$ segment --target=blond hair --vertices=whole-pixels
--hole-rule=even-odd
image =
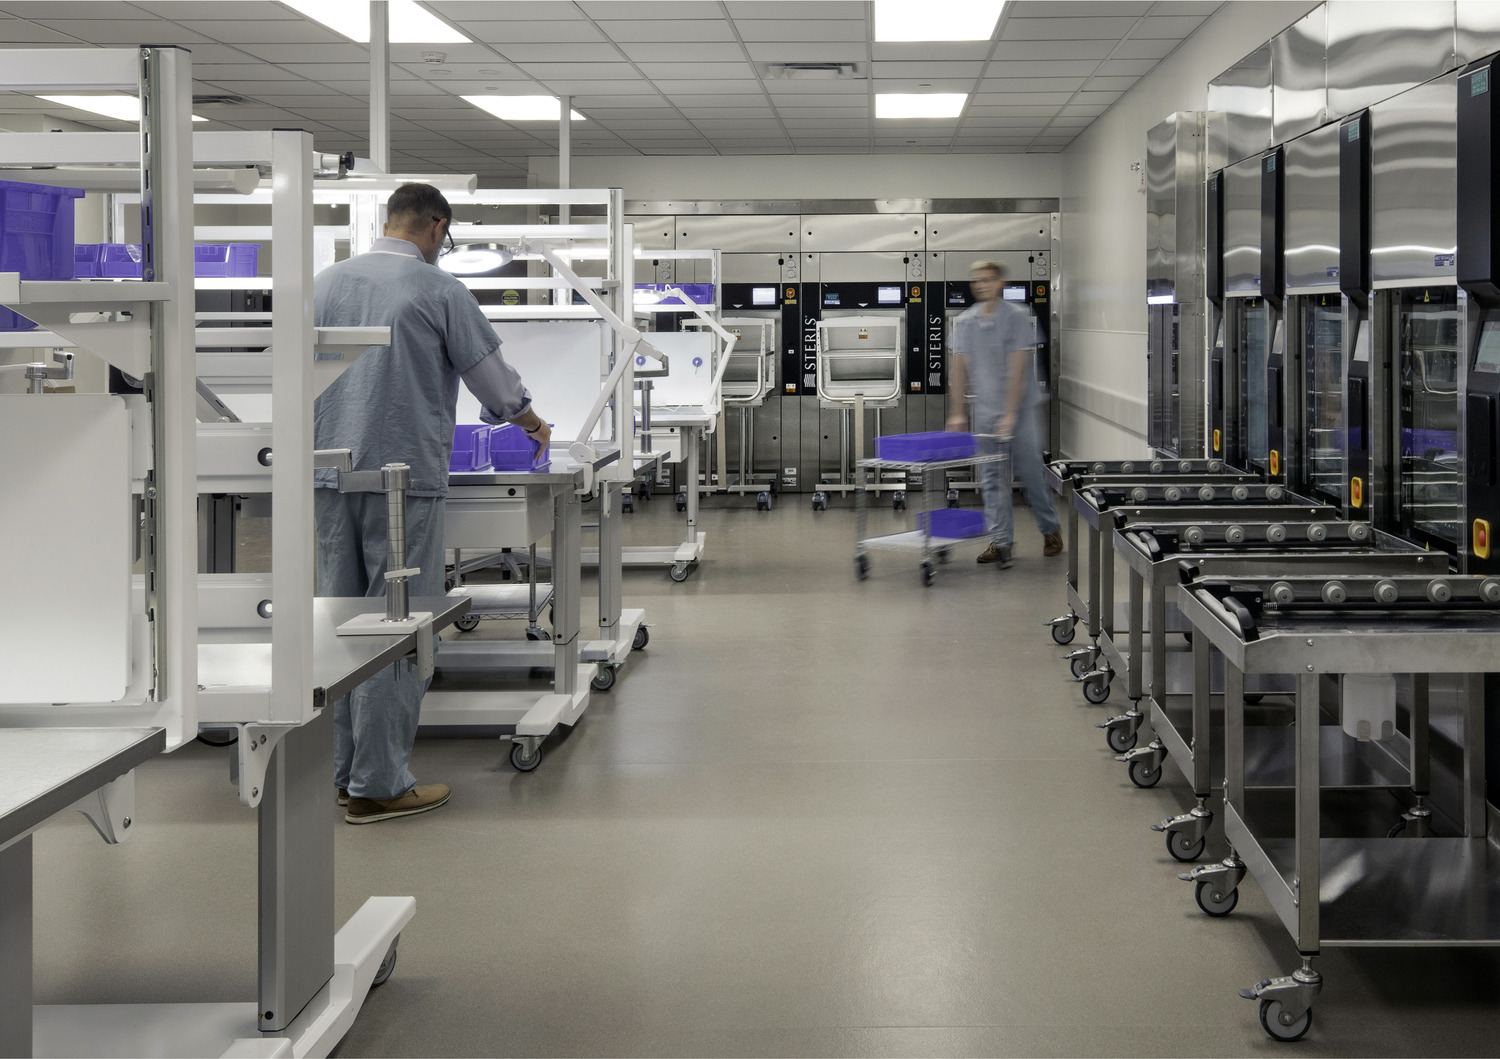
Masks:
[[[972,263],[969,270],[971,275],[978,272],[991,272],[995,274],[997,278],[1003,280],[1006,275],[1006,271],[1003,265],[998,262],[991,260],[981,260]]]

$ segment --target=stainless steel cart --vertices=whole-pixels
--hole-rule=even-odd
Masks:
[[[979,534],[956,538],[932,535],[932,512],[946,506],[946,476],[949,471],[977,468],[981,464],[1000,463],[1001,482],[1007,482],[1010,454],[1008,439],[1002,439],[999,452],[991,454],[979,453],[961,458],[929,461],[904,461],[869,458],[857,462],[855,572],[859,580],[867,579],[870,568],[869,552],[877,548],[918,554],[921,584],[929,587],[935,579],[937,565],[946,561],[951,550],[960,545],[988,541],[991,527],[985,526]],[[903,472],[908,483],[920,482],[920,499],[914,509],[908,507],[914,528],[900,532],[873,536],[868,534],[869,495],[887,472]],[[977,440],[996,440],[994,435],[974,435]]]

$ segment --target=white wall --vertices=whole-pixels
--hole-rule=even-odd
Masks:
[[[691,200],[821,198],[853,199],[1058,197],[1060,190],[1060,156],[1047,154],[954,155],[837,155],[641,157],[630,156],[574,157],[571,183],[575,188],[622,187],[628,200]],[[556,187],[558,176],[557,158],[540,156],[530,158],[530,187]]]
[[[1318,5],[1310,2],[1253,2],[1234,0],[1225,4],[1169,57],[1138,83],[1062,153],[1063,254],[1060,297],[1062,309],[1061,448],[1067,455],[1093,458],[1146,456],[1146,325],[1145,286],[1146,200],[1140,174],[1131,172],[1131,162],[1144,162],[1147,131],[1173,112],[1206,110],[1207,82]]]

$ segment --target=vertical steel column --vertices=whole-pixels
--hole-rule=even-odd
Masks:
[[[1320,761],[1319,674],[1303,672],[1297,677],[1295,741],[1295,850],[1293,887],[1298,909],[1297,947],[1301,955],[1315,955],[1319,950],[1320,876]]]
[[[160,703],[179,702],[180,729],[168,732],[168,748],[197,735],[197,610],[196,363],[194,337],[191,92],[192,80],[189,54],[178,48],[141,48],[138,55],[141,100],[142,230],[149,249],[150,278],[173,285],[181,295],[150,306],[152,365],[146,389],[153,410],[154,464],[145,487],[148,520],[147,601],[155,644],[154,698]]]
[[[682,441],[686,449],[687,495],[685,543],[693,546],[696,542],[696,528],[699,504],[698,479],[700,471],[700,454],[701,428],[697,426],[687,426],[682,428]]]
[[[554,619],[554,692],[572,696],[578,689],[578,681],[581,574],[580,569],[581,527],[580,499],[572,484],[562,484],[555,495],[552,551],[553,563]]]
[[[0,1058],[29,1057],[33,1055],[33,952],[34,924],[33,841],[29,835],[0,850],[0,892],[5,896],[0,902]]]
[[[370,28],[370,133],[369,142],[370,160],[383,172],[390,173],[390,87],[389,16],[387,0],[371,0],[369,6]]]
[[[1420,797],[1429,794],[1431,789],[1430,766],[1430,676],[1424,673],[1413,674],[1413,699],[1409,724],[1409,765],[1412,793]]]
[[[1485,689],[1485,677],[1483,673],[1466,675],[1464,679],[1463,734],[1464,834],[1469,837],[1482,837],[1487,833],[1485,717],[1486,702]]]
[[[1212,786],[1211,767],[1212,649],[1206,632],[1199,631],[1194,634],[1192,646],[1193,684],[1191,715],[1191,730],[1186,741],[1192,749],[1192,767],[1190,779],[1195,797],[1205,798],[1210,794]],[[1232,733],[1226,723],[1226,752],[1234,745],[1243,746],[1243,730]],[[1156,697],[1164,713],[1166,709],[1166,696],[1164,691]],[[1233,768],[1236,759],[1229,755],[1226,767]],[[1238,712],[1242,722],[1244,705],[1241,701]],[[1226,722],[1230,713],[1226,700]],[[1228,682],[1226,678],[1226,698],[1228,694]],[[1153,635],[1153,644],[1160,641]],[[1242,770],[1243,761],[1240,757],[1239,763]]]
[[[1133,569],[1127,572],[1129,577],[1128,600],[1128,669],[1126,684],[1127,696],[1135,704],[1143,695],[1144,579]],[[1152,633],[1154,644],[1155,630],[1153,625]]]
[[[599,638],[612,643],[617,639],[622,607],[623,536],[618,498],[622,488],[628,488],[629,484],[604,478],[599,480],[600,500],[598,541],[599,545],[598,569],[599,587]]]
[[[1073,502],[1073,487],[1069,484],[1065,484],[1061,496],[1067,522],[1067,583],[1076,590],[1079,588],[1079,570],[1080,558],[1078,546],[1079,513]]]
[[[571,190],[571,95],[559,96],[559,133],[559,176],[558,187],[562,190]],[[559,224],[571,224],[571,207],[567,204],[560,204],[559,215]],[[622,319],[629,320],[629,315],[620,312]],[[628,299],[623,305],[628,309],[631,303]],[[570,298],[570,292],[558,292]],[[630,294],[633,300],[633,289]]]
[[[258,891],[259,895],[258,1026],[262,1032],[284,1030],[333,976],[335,920],[334,818],[328,807],[328,773],[334,750],[333,727],[330,711],[324,711],[312,721],[289,732],[273,750],[258,816]]]
[[[1166,619],[1166,596],[1171,589],[1154,584],[1151,589],[1150,609],[1151,653],[1151,675],[1148,693],[1165,712],[1167,704],[1166,659],[1166,638],[1167,634]]]
[[[1114,534],[1113,519],[1106,513],[1101,513],[1100,525],[1097,535],[1099,539],[1099,589],[1096,606],[1099,612],[1098,618],[1101,631],[1109,636],[1113,643],[1116,630],[1114,607],[1114,594],[1115,586],[1114,563],[1115,550],[1113,542]]]
[[[1102,526],[1097,530],[1090,526],[1089,539],[1089,593],[1087,598],[1088,608],[1088,633],[1092,640],[1097,641],[1102,630],[1100,603],[1100,594],[1101,540],[1103,532]]]
[[[1245,785],[1244,728],[1245,724],[1244,673],[1226,658],[1224,666],[1224,696],[1226,773],[1224,781],[1224,795],[1226,806],[1232,805],[1238,812],[1242,819],[1246,818]],[[1209,671],[1212,650],[1205,632],[1198,630],[1194,636],[1195,669],[1200,665],[1196,654],[1202,649],[1209,659],[1200,664]],[[1195,725],[1198,706],[1195,700]],[[1205,691],[1205,702],[1209,698]]]

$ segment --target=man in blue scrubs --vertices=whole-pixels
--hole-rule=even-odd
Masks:
[[[446,494],[460,378],[481,402],[487,422],[515,422],[536,444],[547,446],[551,430],[532,408],[529,392],[499,352],[499,338],[468,288],[436,265],[453,213],[440,190],[412,182],[397,189],[388,200],[386,227],[369,252],[328,267],[315,279],[315,321],[318,326],[391,327],[391,345],[368,349],[315,403],[315,447],[352,450],[355,470],[376,470],[390,462],[408,463],[412,472],[406,502],[407,565],[421,570],[408,582],[412,596],[444,594],[443,498]],[[369,823],[431,811],[447,802],[450,788],[442,784],[418,785],[408,767],[427,681],[418,680],[414,663],[402,662],[371,678],[335,705],[335,783],[349,823]],[[387,540],[385,496],[375,493],[338,493],[335,471],[318,470],[315,491],[318,550],[318,596],[384,596]]]
[[[977,560],[1007,568],[1012,564],[1013,526],[1011,475],[1019,482],[1043,536],[1043,555],[1052,556],[1063,552],[1059,521],[1045,482],[1034,408],[1043,399],[1035,377],[1034,351],[1036,344],[1034,322],[1026,307],[1002,300],[1004,268],[994,261],[980,261],[971,266],[970,283],[974,304],[956,319],[950,347],[954,355],[950,363],[948,431],[971,430],[965,403],[968,389],[974,393],[973,431],[979,434],[994,434],[1009,439],[1010,462],[1002,479],[1004,461],[979,463],[980,483],[991,542]],[[992,438],[979,438],[980,453],[998,454],[1002,442]]]

